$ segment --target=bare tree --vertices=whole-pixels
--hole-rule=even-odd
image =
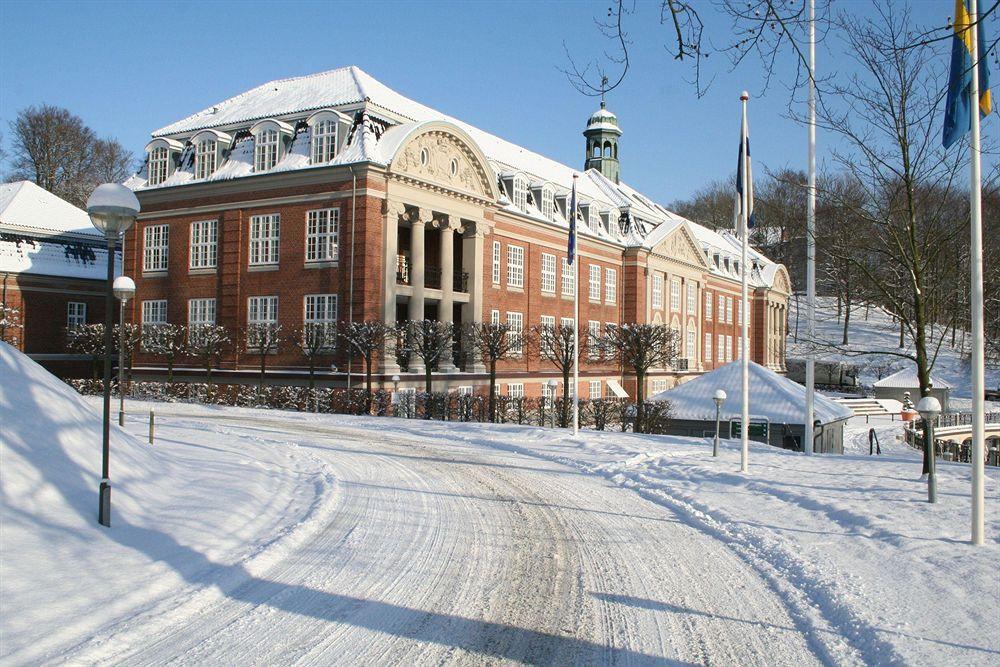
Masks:
[[[223,351],[231,342],[227,329],[220,325],[197,325],[189,329],[186,350],[187,354],[200,359],[206,371],[207,383],[210,387],[212,383],[212,371]]]
[[[20,344],[20,332],[23,328],[21,314],[19,309],[5,304],[0,304],[0,340],[16,347]]]
[[[636,376],[636,432],[646,432],[644,386],[649,370],[670,367],[677,359],[680,347],[679,333],[666,325],[652,324],[617,324],[607,323],[602,341],[604,348],[617,357],[621,365]]]
[[[263,387],[265,380],[267,359],[269,355],[278,353],[284,340],[281,331],[281,326],[271,322],[252,322],[244,329],[244,348],[247,353],[257,355],[259,359],[260,371],[259,385]]]
[[[68,348],[78,353],[91,356],[93,378],[97,380],[99,367],[107,353],[105,345],[105,329],[102,323],[76,325],[66,330]]]
[[[379,320],[371,320],[362,322],[346,322],[342,323],[339,334],[349,348],[364,360],[366,371],[366,412],[371,412],[373,392],[372,379],[373,366],[375,355],[384,350],[387,339],[395,332],[394,328]]]
[[[518,330],[505,323],[479,322],[466,325],[466,335],[472,347],[486,364],[489,376],[489,386],[488,409],[491,421],[495,422],[497,417],[496,409],[497,405],[496,396],[496,366],[498,361],[522,354],[530,340],[530,336],[528,330]]]
[[[315,386],[315,371],[318,360],[322,357],[331,355],[335,350],[337,338],[337,333],[335,325],[331,323],[309,323],[294,331],[292,337],[296,345],[309,363],[309,376],[308,387],[311,392]]]
[[[732,229],[734,222],[734,180],[715,181],[698,190],[690,199],[676,201],[670,205],[672,210],[687,219],[714,230],[727,229]]]
[[[575,327],[561,323],[556,325],[541,325],[534,328],[535,337],[539,358],[549,362],[559,370],[563,379],[563,400],[560,418],[560,423],[563,428],[567,427],[569,420],[570,390],[571,384],[570,375],[573,369],[577,342]],[[598,350],[599,341],[591,341],[589,333],[583,333],[580,338],[580,351],[579,358],[584,360],[589,356],[590,352]]]
[[[167,382],[172,384],[175,363],[178,357],[186,353],[188,348],[187,341],[188,332],[186,326],[171,324],[143,325],[141,336],[142,349],[150,353],[164,357],[167,365]]]
[[[113,337],[116,346],[122,346],[124,355],[125,374],[128,381],[131,381],[134,353],[142,338],[141,328],[140,325],[132,323],[125,323],[123,330],[117,323],[113,328]]]
[[[432,393],[432,372],[438,369],[442,360],[446,355],[451,353],[454,334],[454,327],[452,323],[433,320],[423,320],[421,321],[407,321],[402,328],[402,336],[403,352],[416,356],[422,363],[424,370],[426,393]]]
[[[28,180],[82,208],[92,190],[99,182],[124,180],[133,165],[133,157],[120,143],[112,139],[101,139],[77,116],[65,109],[49,105],[22,109],[10,124],[12,135],[12,179],[17,180]]]

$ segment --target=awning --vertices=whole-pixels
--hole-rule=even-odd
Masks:
[[[610,379],[606,381],[608,387],[616,397],[621,398],[628,398],[628,394],[619,383],[619,382],[613,379]]]

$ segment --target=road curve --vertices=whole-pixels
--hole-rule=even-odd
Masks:
[[[563,465],[508,451],[487,449],[456,440],[429,443],[356,428],[304,424],[293,419],[240,417],[237,423],[215,419],[214,428],[262,446],[285,446],[290,438],[324,461],[337,481],[336,506],[324,525],[270,569],[247,577],[191,614],[173,614],[167,622],[134,625],[92,645],[102,650],[81,658],[96,662],[139,664],[482,664],[505,663],[566,664],[726,664],[811,665],[821,661],[774,589],[725,545],[680,520],[669,510],[600,478]],[[189,418],[157,414],[159,419],[181,424]]]

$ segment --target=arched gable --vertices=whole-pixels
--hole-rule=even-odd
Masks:
[[[487,159],[473,139],[457,125],[443,121],[430,121],[416,124],[403,136],[398,138],[389,158],[389,172],[397,176],[442,187],[459,193],[493,201],[498,198],[497,179]]]

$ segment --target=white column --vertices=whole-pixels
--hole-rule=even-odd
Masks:
[[[442,322],[452,324],[454,319],[454,226],[450,219],[446,218],[439,224],[440,236],[441,280],[441,296],[438,319]],[[444,354],[439,365],[442,372],[456,372],[453,354],[449,351]]]
[[[400,202],[389,201],[387,207],[384,235],[384,281],[383,316],[385,324],[389,326],[395,326],[397,285],[396,280],[398,261],[398,229],[400,216],[405,215],[405,206]],[[394,339],[389,338],[386,342],[382,363],[382,369],[385,374],[391,374],[400,372],[396,357]]]
[[[484,224],[467,224],[463,230],[463,269],[468,275],[469,303],[464,307],[466,311],[466,321],[479,324],[483,321],[484,280],[483,273],[485,234]],[[471,347],[467,356],[471,360],[465,370],[475,373],[485,373],[486,369],[479,355]]]
[[[411,266],[410,281],[412,292],[408,306],[408,318],[412,321],[422,321],[425,317],[425,238],[426,222],[423,218],[423,211],[418,210],[411,219]],[[421,373],[425,370],[422,361],[414,356],[410,361],[409,368],[410,372]]]

